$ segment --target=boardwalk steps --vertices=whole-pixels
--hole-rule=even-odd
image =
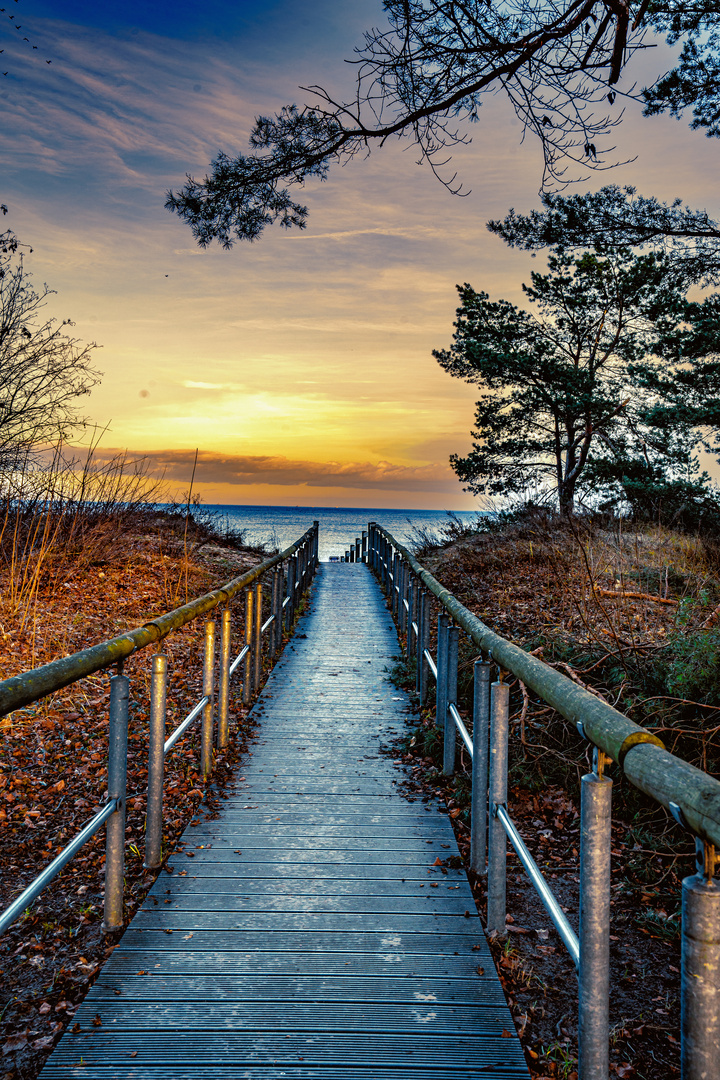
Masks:
[[[43,1070],[42,1079],[197,1080],[211,1077],[307,1080],[404,1080],[497,1077],[519,1080],[528,1074],[463,870],[432,865],[458,852],[445,810],[433,802],[409,801],[396,793],[403,772],[385,751],[405,729],[409,702],[387,680],[385,671],[398,647],[394,629],[371,576],[363,564],[325,564],[318,576],[309,607],[254,710],[262,725],[254,751],[218,817],[203,816],[184,833],[183,846],[159,878],[75,1017],[80,1030],[66,1033]]]

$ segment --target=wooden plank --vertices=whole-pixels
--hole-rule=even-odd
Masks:
[[[66,1032],[43,1072],[43,1080],[197,1080],[244,1077],[254,1080],[424,1080],[472,1080],[476,1077],[525,1080],[528,1074],[464,872],[456,866],[458,851],[446,809],[433,800],[405,799],[398,792],[404,777],[394,744],[407,725],[409,701],[386,681],[386,672],[398,650],[392,623],[368,571],[363,565],[329,564],[322,568],[308,608],[253,712],[261,725],[255,755],[246,762],[218,815],[201,810],[165,869],[76,1015],[77,1031]]]
[[[176,905],[152,909],[143,908],[134,918],[132,926],[135,930],[214,931],[218,930],[271,931],[328,931],[343,933],[348,931],[373,932],[381,934],[401,933],[441,935],[447,933],[469,935],[473,944],[477,941],[477,921],[456,914],[387,912],[360,912],[295,911],[280,913],[276,910],[266,911],[244,912],[241,921],[234,910],[207,911],[202,907],[178,909]]]

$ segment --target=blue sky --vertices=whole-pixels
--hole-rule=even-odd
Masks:
[[[467,452],[473,413],[474,389],[448,377],[432,359],[431,350],[450,344],[458,281],[516,301],[534,263],[486,233],[486,219],[537,205],[541,157],[500,98],[484,106],[470,146],[459,149],[454,162],[473,194],[455,199],[417,162],[412,147],[402,142],[331,172],[326,184],[308,184],[309,228],[300,235],[271,230],[258,244],[198,251],[187,228],[162,208],[167,187],[181,185],[185,172],[202,173],[218,150],[245,150],[254,115],[302,99],[297,85],[322,82],[340,94],[350,85],[353,70],[342,63],[369,25],[382,22],[381,4],[364,0],[347,7],[324,1],[312,3],[96,4],[5,0],[6,14],[0,13],[0,46],[7,76],[0,75],[1,200],[11,207],[7,221],[34,250],[26,265],[55,290],[50,313],[76,321],[75,335],[103,345],[97,359],[105,378],[86,406],[99,425],[109,425],[104,444],[147,454],[177,489],[186,486],[196,446],[202,451],[198,483],[208,501],[473,508],[446,462],[450,452]],[[632,105],[618,132],[618,158],[638,156],[632,165],[590,178],[588,188],[607,182],[634,183],[643,194],[682,198],[717,215],[717,145],[673,119],[642,119]]]

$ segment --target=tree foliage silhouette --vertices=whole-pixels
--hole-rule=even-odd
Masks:
[[[467,124],[476,121],[484,98],[503,90],[525,129],[538,137],[544,150],[545,181],[562,181],[570,161],[595,169],[610,168],[613,148],[604,145],[608,134],[621,117],[623,95],[618,82],[636,51],[656,42],[658,33],[684,45],[677,66],[641,94],[647,114],[668,111],[678,115],[692,105],[695,125],[718,135],[718,33],[720,12],[706,0],[542,0],[384,0],[389,26],[369,31],[355,57],[356,77],[354,97],[338,101],[322,86],[307,87],[308,103],[288,105],[273,117],[257,117],[250,139],[252,155],[219,153],[203,180],[188,177],[184,188],[168,194],[166,206],[188,223],[201,246],[215,240],[230,248],[237,239],[256,240],[273,221],[286,228],[304,228],[308,209],[292,195],[309,178],[326,179],[331,164],[344,162],[394,137],[412,137],[423,159],[454,193],[463,190],[456,176],[447,170],[451,148],[468,139]]]
[[[590,492],[609,500],[621,498],[637,503],[643,492],[674,484],[701,486],[705,481],[696,460],[698,415],[688,402],[683,414],[668,405],[674,375],[720,349],[720,320],[713,321],[720,297],[695,305],[686,299],[687,282],[680,281],[672,260],[663,251],[636,255],[626,248],[574,254],[555,247],[549,257],[549,274],[532,273],[531,285],[522,285],[532,310],[523,310],[505,300],[495,301],[467,284],[459,288],[461,300],[452,347],[433,354],[448,373],[480,386],[483,392],[477,403],[473,447],[468,457],[452,456],[451,463],[466,489],[477,494],[551,496],[561,511],[571,513],[578,497]],[[716,375],[715,407],[720,417],[720,379]]]

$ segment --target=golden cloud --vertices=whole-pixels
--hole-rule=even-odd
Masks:
[[[456,490],[456,482],[449,473],[448,467],[443,465],[405,466],[386,461],[371,462],[325,462],[293,459],[283,456],[259,455],[238,455],[201,451],[198,455],[194,481],[199,484],[268,485],[327,488],[423,491]],[[195,460],[195,451],[179,449],[131,453],[131,457],[145,460],[151,472],[169,479],[189,483]],[[118,451],[106,449],[95,454],[98,460],[113,456]]]

